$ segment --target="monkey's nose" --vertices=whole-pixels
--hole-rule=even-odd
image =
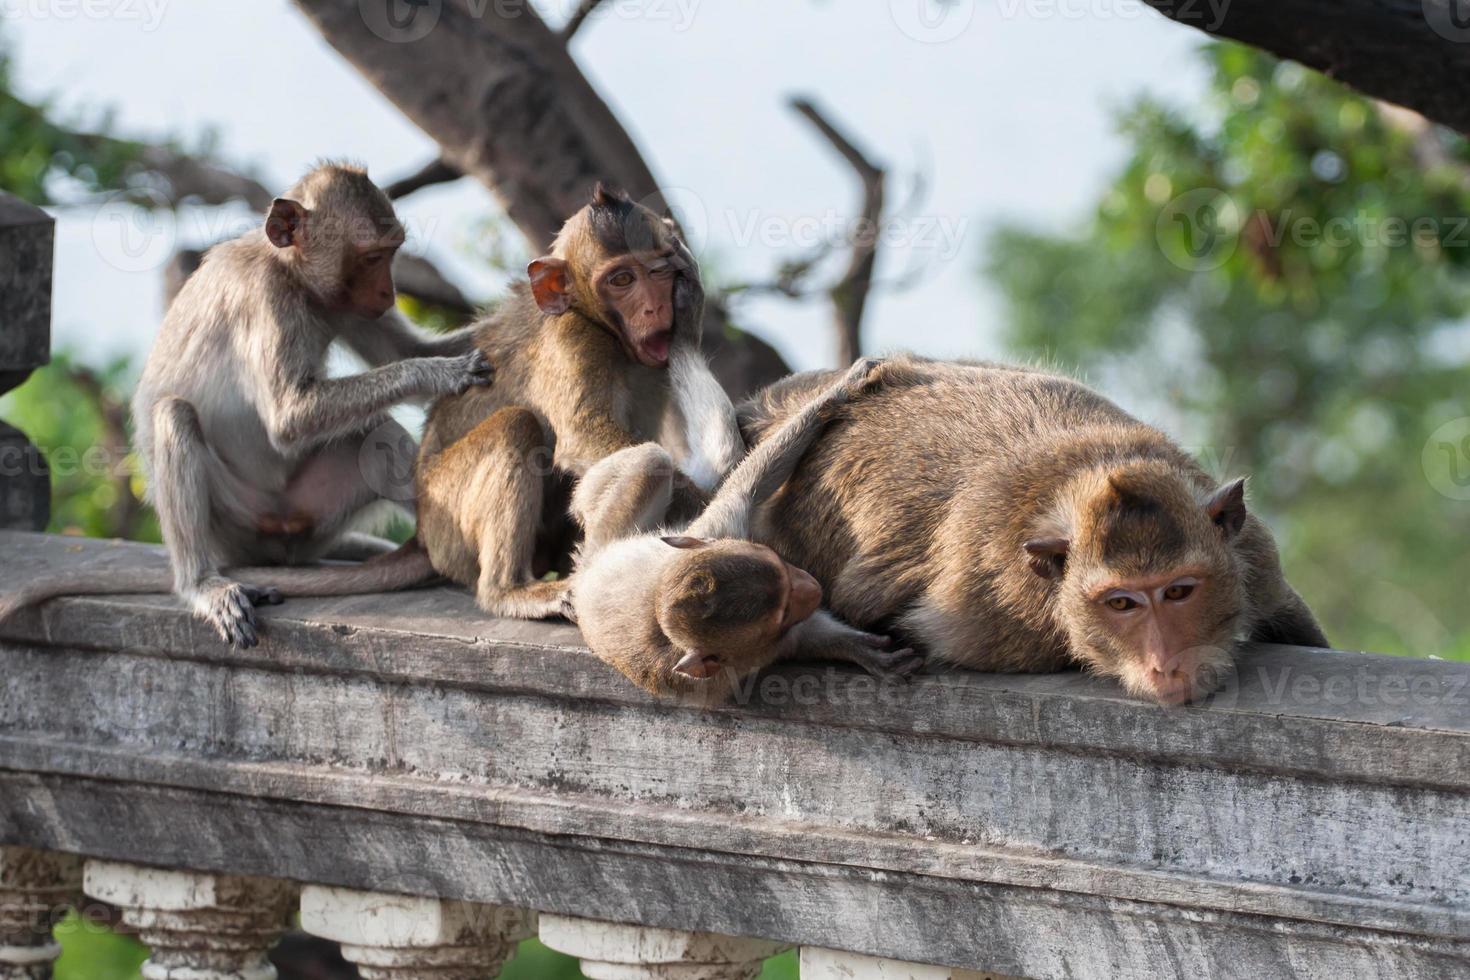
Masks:
[[[820,606],[822,599],[822,588],[815,578],[804,570],[788,565],[791,588],[786,615],[783,624],[783,628],[788,628],[809,618]]]
[[[1146,678],[1156,700],[1163,704],[1176,705],[1183,704],[1193,696],[1196,680],[1196,676],[1193,663],[1184,658],[1172,658],[1164,663],[1156,662],[1149,667]]]

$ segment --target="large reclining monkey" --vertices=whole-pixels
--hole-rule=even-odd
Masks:
[[[892,632],[936,660],[983,670],[1045,672],[1077,664],[1120,680],[1130,692],[1174,704],[1204,695],[1231,666],[1230,650],[1238,639],[1323,647],[1328,643],[1309,608],[1285,580],[1270,531],[1245,508],[1243,479],[1218,485],[1178,445],[1074,380],[1025,369],[902,358],[888,361],[883,388],[848,407],[848,421],[831,429],[759,514],[757,538],[822,582],[830,609],[859,628]],[[839,376],[834,372],[814,372],[779,381],[740,407],[740,420],[748,442],[757,443]]]

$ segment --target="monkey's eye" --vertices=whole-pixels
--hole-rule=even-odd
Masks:
[[[1190,596],[1195,589],[1195,585],[1191,583],[1176,583],[1165,589],[1163,595],[1166,600],[1173,601],[1182,601]]]
[[[364,266],[373,266],[378,264],[384,259],[384,253],[378,251],[370,252],[362,256],[361,261]]]
[[[658,280],[666,280],[671,278],[675,275],[676,271],[671,265],[665,265],[651,270],[651,277]]]
[[[612,275],[608,280],[609,284],[618,288],[625,288],[632,285],[636,278],[631,271],[621,270]]]
[[[1106,599],[1105,603],[1110,609],[1120,612],[1128,611],[1138,607],[1139,603],[1131,597],[1124,595],[1115,595]]]

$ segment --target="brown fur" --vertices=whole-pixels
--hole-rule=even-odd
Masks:
[[[1253,516],[1226,542],[1198,503],[1217,488],[1201,467],[1173,442],[1074,380],[1037,371],[982,364],[949,364],[906,358],[892,361],[884,389],[852,407],[850,420],[821,441],[762,513],[762,539],[824,583],[832,610],[860,627],[891,627],[939,659],[976,669],[1032,672],[1057,670],[1078,662],[1130,684],[1128,654],[1103,643],[1079,596],[1083,585],[1107,574],[1138,574],[1194,558],[1211,566],[1220,579],[1201,615],[1201,644],[1228,647],[1236,637],[1320,646],[1327,643],[1306,605],[1284,580],[1271,533]],[[759,394],[740,409],[747,440],[758,440],[833,376],[820,372],[785,380]],[[1024,544],[1054,534],[1072,539],[1063,576],[1048,580],[1035,572]]]
[[[882,362],[861,361],[800,407],[734,469],[704,512],[686,528],[672,532],[663,524],[674,463],[660,447],[651,444],[621,451],[595,466],[574,495],[573,510],[588,531],[573,582],[573,607],[584,636],[593,652],[648,692],[706,705],[726,701],[744,679],[778,661],[792,658],[848,661],[884,677],[905,677],[922,664],[911,649],[890,649],[889,638],[854,629],[820,608],[820,589],[807,573],[787,563],[772,549],[751,539],[751,513],[780,487],[825,428],[840,421],[850,401],[866,397],[885,380]]]
[[[669,226],[652,212],[600,189],[591,203],[566,223],[548,256],[531,264],[554,262],[566,268],[570,307],[558,314],[544,313],[527,284],[518,285],[498,309],[476,326],[476,345],[497,368],[495,387],[441,399],[430,412],[416,469],[419,501],[419,535],[439,572],[474,588],[481,607],[495,614],[533,618],[562,612],[566,582],[537,582],[533,560],[537,535],[545,536],[556,515],[547,515],[548,492],[558,478],[583,476],[592,465],[617,451],[662,437],[670,407],[670,371],[641,364],[632,354],[620,317],[600,301],[592,279],[612,256],[606,248],[617,232],[641,250],[671,254],[680,270],[674,287],[673,346],[697,351],[703,299],[696,266]],[[689,513],[705,499],[698,487],[682,477],[676,481],[674,507]]]

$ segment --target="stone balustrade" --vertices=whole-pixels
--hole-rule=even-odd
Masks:
[[[485,619],[461,591],[435,588],[397,595],[291,601],[265,611],[259,648],[229,649],[168,596],[62,598],[0,625],[0,845],[0,977],[34,977],[56,949],[26,916],[80,892],[116,905],[154,951],[147,977],[269,976],[260,956],[295,910],[304,929],[338,942],[367,978],[492,977],[518,938],[536,929],[545,943],[579,958],[588,977],[747,977],[773,950],[799,946],[806,978],[1452,976],[1470,971],[1470,665],[1277,647],[1243,649],[1237,676],[1206,704],[1171,710],[1129,699],[1111,682],[1078,674],[1009,676],[947,671],[891,687],[836,665],[790,665],[766,674],[725,707],[707,709],[652,700],[586,653],[573,626]],[[0,591],[54,569],[165,566],[160,548],[0,531]]]

